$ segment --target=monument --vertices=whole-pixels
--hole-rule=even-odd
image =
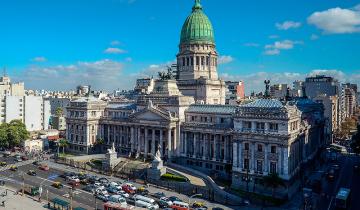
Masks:
[[[160,180],[161,176],[165,174],[166,173],[166,169],[163,165],[163,160],[162,162],[161,156],[160,149],[161,151],[161,146],[159,145],[156,153],[152,162],[152,163],[151,167],[147,169],[147,176],[148,180],[154,180],[152,181]]]
[[[117,155],[117,152],[116,152],[114,143],[113,142],[112,148],[107,150],[107,153],[105,155],[105,160],[103,162],[103,169],[106,171],[111,171],[119,162]]]

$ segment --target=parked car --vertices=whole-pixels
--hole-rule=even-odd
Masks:
[[[84,185],[88,185],[89,183],[87,179],[80,179],[80,184]]]
[[[39,169],[43,170],[44,171],[49,171],[49,166],[47,165],[42,165],[38,167],[40,168]]]
[[[132,183],[126,183],[124,184],[123,185],[123,186],[127,186],[128,187],[134,191],[138,190],[137,189]]]
[[[71,181],[70,180],[69,185],[74,188],[80,186],[80,183],[76,181]]]
[[[136,194],[144,195],[148,195],[149,193],[149,191],[144,187],[140,187],[136,190]]]
[[[124,197],[124,198],[128,198],[131,196],[129,194],[122,190],[121,190],[117,192],[119,193],[118,194]]]
[[[114,187],[110,187],[112,186],[109,187],[105,189],[110,193],[118,193],[118,189]]]
[[[88,192],[95,193],[96,188],[92,185],[88,185],[84,187],[83,190]]]
[[[25,161],[30,159],[26,156],[22,156],[21,158],[24,162]]]
[[[155,193],[154,192],[153,197],[160,199],[161,198],[166,197],[165,193],[161,192],[156,192],[158,193]]]
[[[54,182],[52,185],[53,187],[59,189],[63,188],[63,184],[59,182]]]
[[[170,196],[168,199],[173,202],[178,201],[176,202],[181,202],[183,201],[179,198],[175,196]]]
[[[34,170],[30,170],[26,173],[31,176],[36,176],[37,174]]]
[[[32,164],[36,166],[38,166],[40,164],[39,161],[34,161]]]
[[[1,163],[0,161],[0,166],[3,167],[7,165],[7,163],[2,161]]]
[[[122,188],[122,190],[129,194],[135,194],[135,190],[134,190],[128,186],[127,185],[123,185]]]
[[[123,197],[119,195],[113,195],[109,197],[109,201],[122,204],[124,205],[128,204],[127,203],[124,197]]]
[[[10,167],[10,170],[13,171],[17,171],[18,169],[18,167],[14,165]]]
[[[161,203],[162,202],[166,202],[168,206],[171,206],[173,203],[170,199],[166,197],[164,197],[160,198]]]
[[[104,202],[108,202],[109,200],[110,195],[109,197],[109,195],[97,194],[96,193],[96,198],[97,198],[102,201]]]
[[[100,177],[98,181],[103,184],[108,184],[109,182],[109,180],[107,178],[103,177],[101,179]]]
[[[80,183],[80,181],[78,177],[77,176],[73,176],[68,178],[69,181],[73,181],[79,183]]]

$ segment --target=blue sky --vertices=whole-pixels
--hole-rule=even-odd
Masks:
[[[65,90],[73,88],[78,84],[90,84],[99,89],[132,89],[136,78],[154,74],[166,65],[174,61],[178,48],[180,30],[184,21],[191,11],[194,0],[2,0],[0,4],[0,66],[6,66],[8,74],[16,81],[24,81],[27,89],[38,89]],[[214,27],[217,47],[222,63],[219,67],[219,75],[225,80],[244,80],[247,92],[262,89],[263,79],[270,79],[274,82],[290,82],[296,79],[302,79],[309,74],[321,73],[335,76],[341,80],[360,83],[360,2],[349,0],[317,0],[309,1],[281,0],[255,0],[251,1],[237,0],[201,0],[202,4]]]

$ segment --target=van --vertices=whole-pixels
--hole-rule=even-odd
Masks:
[[[189,208],[189,204],[183,202],[175,201],[174,200],[173,205],[169,206],[173,209],[178,210],[188,210]]]
[[[135,206],[137,207],[144,208],[152,210],[159,209],[149,203],[139,200],[135,200]]]
[[[155,209],[158,209],[159,207],[157,203],[156,203],[154,199],[140,195],[134,195],[133,198],[136,202],[138,200],[151,204],[153,206],[154,206]]]
[[[112,195],[111,197],[110,195],[109,201],[116,203],[119,203],[123,205],[126,205],[127,203],[124,197],[123,197],[119,195]]]

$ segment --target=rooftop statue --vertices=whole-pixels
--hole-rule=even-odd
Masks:
[[[158,73],[160,80],[169,80],[173,79],[173,76],[171,67],[168,66],[167,69],[167,73],[165,72],[158,72]]]

